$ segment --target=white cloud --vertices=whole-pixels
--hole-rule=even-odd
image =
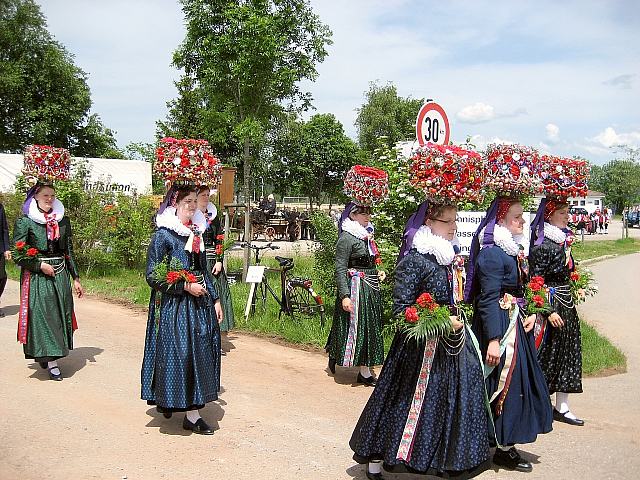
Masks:
[[[494,106],[480,102],[474,103],[476,104],[466,106],[457,112],[457,118],[464,123],[473,123],[471,124],[487,122],[495,118]]]
[[[545,126],[546,132],[546,138],[549,143],[554,144],[558,143],[560,141],[559,134],[559,127],[554,124],[550,123]]]
[[[612,126],[607,128],[594,137],[589,140],[607,148],[618,145],[640,146],[640,131],[634,131],[626,133],[617,133]]]
[[[634,74],[624,74],[612,78],[601,83],[608,86],[618,87],[621,89],[632,89],[632,84],[631,86],[632,81],[635,76]]]
[[[493,137],[486,137],[480,134],[475,134],[470,137],[470,143],[476,146],[476,150],[485,150],[489,144],[506,144],[506,145],[515,143],[513,141],[495,136]]]

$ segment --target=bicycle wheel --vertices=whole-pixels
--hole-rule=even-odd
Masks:
[[[302,317],[306,316],[310,317],[319,316],[321,324],[324,327],[324,313],[325,309],[322,298],[312,289],[310,280],[303,280],[291,279],[287,285],[287,296],[293,319],[298,315]]]

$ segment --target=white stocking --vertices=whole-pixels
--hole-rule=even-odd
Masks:
[[[572,419],[576,419],[575,415],[570,411],[569,404],[569,394],[564,392],[556,392],[556,410],[563,415],[568,418]]]
[[[382,462],[379,460],[373,460],[375,461],[370,461],[368,464],[368,472],[374,474],[380,474],[382,470]]]
[[[60,373],[59,367],[58,366],[57,361],[50,361],[47,366],[51,373],[55,375],[59,375]]]
[[[372,376],[372,374],[369,366],[360,366],[360,375],[365,378],[368,378]]]
[[[195,424],[201,417],[199,411],[200,410],[191,410],[186,412],[186,416],[187,420],[193,424]]]

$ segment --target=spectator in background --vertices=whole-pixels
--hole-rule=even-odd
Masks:
[[[611,211],[610,209],[606,208],[604,208],[603,214],[604,222],[604,226],[605,234],[608,234],[608,226],[612,216]]]
[[[0,300],[7,282],[7,274],[5,268],[5,261],[11,259],[10,245],[9,240],[9,230],[6,215],[2,203],[0,203]],[[5,314],[0,305],[0,318],[4,317]]]
[[[259,198],[258,205],[258,209],[260,210],[264,210],[266,207],[266,201],[263,196],[260,196]]]

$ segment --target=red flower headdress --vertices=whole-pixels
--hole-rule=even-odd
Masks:
[[[568,197],[586,197],[588,190],[589,166],[585,160],[558,157],[547,155],[540,158],[540,174],[542,181],[543,191],[547,198],[565,202]]]
[[[463,201],[480,201],[483,195],[483,186],[484,168],[481,156],[476,152],[451,145],[436,145],[431,143],[417,149],[411,158],[409,179],[413,186],[420,189],[429,197],[447,200],[454,202]]]
[[[206,140],[178,139],[169,137],[161,139],[156,151],[157,160],[154,165],[154,172],[160,175],[166,180],[172,182],[186,182],[198,185],[206,185],[217,186],[221,181],[221,163],[211,150],[209,144]]]
[[[491,144],[487,148],[485,155],[486,175],[485,186],[494,191],[500,196],[518,197],[540,193],[541,189],[541,182],[539,176],[539,157],[537,151],[530,147],[518,145]]]
[[[388,174],[379,168],[355,165],[347,172],[344,182],[344,193],[351,198],[356,204],[369,206],[376,202],[386,199],[389,193],[388,180]]]
[[[67,149],[44,145],[29,145],[24,152],[24,166],[22,170],[28,182],[34,184],[38,181],[51,182],[55,180],[66,180],[69,178],[70,164],[70,156]]]

